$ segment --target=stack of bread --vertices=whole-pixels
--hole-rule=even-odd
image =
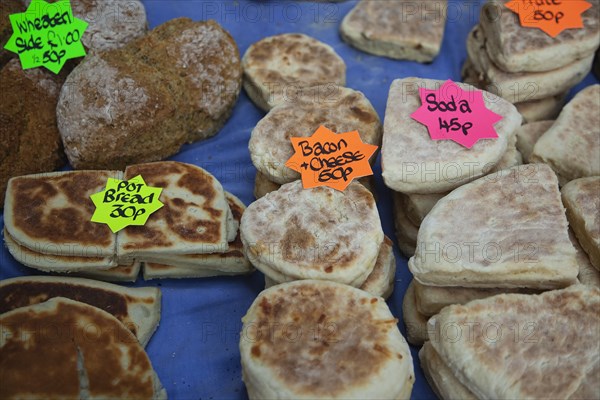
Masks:
[[[440,399],[451,400],[546,398],[567,399],[596,399],[600,393],[600,289],[578,284],[565,289],[549,291],[539,295],[503,294],[461,305],[447,307],[428,321],[429,339],[419,353],[419,358],[428,381]]]
[[[251,100],[268,114],[253,129],[249,143],[249,149],[252,161],[257,170],[254,193],[257,199],[285,184],[301,178],[299,173],[285,166],[293,151],[290,137],[309,137],[322,125],[337,133],[357,130],[363,142],[380,146],[382,131],[379,116],[363,93],[344,87],[346,80],[346,67],[344,62],[330,46],[303,34],[284,34],[265,38],[250,46],[243,57],[244,87]],[[372,190],[374,185],[372,179],[364,178],[360,181]],[[372,157],[371,162],[377,157]]]
[[[504,5],[510,0],[489,0],[482,9],[480,17],[480,24],[474,27],[467,40],[468,58],[463,69],[463,79],[500,96],[515,104],[528,122],[555,118],[561,108],[567,93],[571,88],[584,79],[591,70],[595,52],[600,44],[600,22],[597,15],[600,4],[599,0],[590,0],[592,7],[582,13],[583,27],[579,29],[567,29],[554,38],[540,29],[521,26],[518,15]]]
[[[240,348],[243,380],[251,400],[274,399],[410,399],[415,378],[412,357],[408,346],[397,326],[397,322],[384,300],[366,292],[343,284],[319,280],[304,280],[281,284],[263,291],[255,300],[242,320],[243,326],[240,336]]]
[[[330,91],[324,96],[316,86],[297,95],[293,101],[284,102],[272,108],[253,130],[249,143],[249,149],[252,161],[257,170],[254,193],[257,199],[269,192],[278,189],[280,185],[300,179],[300,174],[284,165],[294,153],[290,137],[310,137],[322,125],[338,134],[357,130],[363,142],[377,146],[381,145],[382,129],[380,119],[369,101],[361,92],[339,86],[332,86]],[[373,191],[373,184],[371,178],[362,178],[360,182]],[[373,156],[370,161],[374,162],[377,157]]]
[[[424,220],[420,230],[415,256],[410,259],[408,265],[415,279],[412,295],[414,299],[404,299],[416,303],[416,309],[423,318],[436,314],[444,307],[451,304],[463,304],[468,301],[506,292],[530,293],[562,288],[576,283],[580,268],[580,260],[568,234],[568,224],[554,172],[546,164],[529,164],[511,168],[481,178],[456,189],[442,199]],[[413,332],[412,342],[424,340],[423,330]]]
[[[414,254],[419,228],[425,217],[440,199],[444,197],[449,191],[477,178],[502,169],[521,164],[521,157],[516,148],[516,130],[521,124],[521,117],[514,106],[509,102],[489,93],[484,93],[483,97],[487,108],[503,117],[494,127],[499,137],[495,140],[480,140],[470,149],[449,140],[435,141],[430,138],[428,127],[410,117],[421,105],[418,88],[437,89],[444,82],[428,79],[406,78],[395,80],[391,85],[385,117],[382,150],[382,173],[385,184],[393,191],[394,201],[394,215],[399,247],[408,258]],[[477,90],[470,85],[458,83],[465,90]]]
[[[387,296],[392,292],[395,269],[395,263],[390,240],[385,240],[377,208],[372,193],[359,183],[353,182],[343,192],[327,187],[304,189],[301,180],[287,184],[252,203],[242,217],[240,229],[244,250],[251,263],[265,275],[266,286],[304,279],[328,280],[370,290],[373,295]]]
[[[238,224],[227,201],[235,205],[239,218],[244,206],[234,197],[226,194],[219,182],[208,172],[193,165],[175,162],[158,162],[130,166],[124,171],[85,171],[63,172],[17,177],[9,181],[4,212],[5,228],[4,235],[9,251],[19,262],[30,267],[49,272],[77,273],[109,280],[136,280],[141,261],[147,261],[151,271],[155,263],[170,266],[155,277],[191,277],[200,276],[251,272],[251,266],[243,257],[240,244],[228,245],[236,239]],[[164,206],[150,216],[144,226],[129,226],[114,234],[106,224],[91,222],[95,207],[89,196],[104,190],[109,177],[127,180],[142,175],[147,186],[163,188],[160,199]]]
[[[62,87],[68,75],[81,59],[69,60],[58,76],[45,68],[23,69],[16,54],[3,49],[12,33],[9,14],[25,12],[30,0],[7,0],[0,3],[0,85],[2,96],[2,106],[0,110],[0,144],[0,208],[3,208],[6,185],[11,177],[48,171],[53,171],[65,163],[66,159],[57,123],[56,109]],[[80,0],[72,3],[74,15],[89,24],[81,40],[88,52],[120,48],[132,40],[144,35],[147,30],[146,14],[143,3],[138,0],[128,1],[126,5],[118,0],[99,1],[89,0]]]
[[[161,291],[156,288],[128,288],[87,279],[39,276],[30,276],[3,280],[0,284],[0,364],[2,371],[2,383],[0,387],[0,398],[70,398],[77,399],[100,398],[166,399],[166,394],[144,349],[158,325],[161,313]]]

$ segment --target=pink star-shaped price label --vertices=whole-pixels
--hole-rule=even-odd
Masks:
[[[427,126],[430,136],[432,140],[452,140],[469,149],[480,139],[494,139],[499,137],[493,125],[504,117],[486,108],[482,92],[478,90],[468,91],[464,90],[449,79],[437,90],[419,89],[420,97],[422,104],[410,117]]]

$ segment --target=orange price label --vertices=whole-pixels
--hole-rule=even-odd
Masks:
[[[304,189],[320,186],[327,186],[342,191],[351,183],[353,179],[374,174],[368,161],[376,151],[378,146],[363,143],[357,131],[338,134],[321,125],[311,137],[292,137],[291,139],[295,154],[287,161],[285,165],[301,174]]]
[[[504,5],[519,15],[519,19],[522,26],[540,29],[552,37],[559,35],[563,30],[580,28],[584,27],[581,14],[592,6],[589,2],[581,0],[511,0]]]

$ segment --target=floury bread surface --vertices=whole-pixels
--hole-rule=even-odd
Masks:
[[[568,237],[568,224],[561,199],[556,176],[548,166],[543,164],[530,164],[507,169],[479,179],[454,190],[438,202],[424,220],[419,229],[416,254],[409,261],[409,268],[417,280],[425,285],[499,288],[524,287],[542,289],[548,289],[565,287],[576,282],[578,271],[576,253]]]
[[[430,342],[442,361],[468,390],[480,399],[545,399],[549,398],[572,399],[594,399],[600,391],[600,289],[581,285],[574,285],[566,289],[550,291],[539,295],[505,294],[471,302],[465,305],[447,307],[428,321]]]
[[[267,111],[278,104],[294,101],[296,95],[306,90],[310,91],[315,89],[319,92],[327,93],[328,87],[346,86],[346,66],[343,60],[332,47],[320,41],[306,35],[297,33],[287,33],[264,38],[250,46],[243,57],[244,89],[252,101],[262,110]]]
[[[414,382],[413,364],[408,345],[396,326],[397,322],[382,298],[373,296],[364,291],[334,282],[303,280],[275,286],[260,293],[242,320],[244,324],[240,338],[240,348],[243,379],[250,399],[379,399],[409,399]],[[312,332],[323,325],[321,340],[315,340]]]
[[[249,205],[242,217],[240,228],[245,253],[252,264],[275,281],[282,282],[300,279],[321,279],[334,281],[358,287],[363,284],[373,269],[384,237],[379,216],[373,195],[361,184],[353,182],[342,192],[326,187],[304,189],[300,180],[284,185],[276,191],[270,193]]]
[[[136,163],[159,160],[177,152],[182,144],[199,140],[214,135],[228,118],[237,99],[241,86],[241,63],[237,47],[232,37],[216,21],[196,22],[180,17],[161,25],[146,35],[122,48],[89,55],[69,76],[62,90],[57,109],[58,125],[68,158],[72,166],[77,169],[120,168]]]
[[[596,84],[587,87],[578,93],[563,109],[555,122],[544,135],[542,135],[536,143],[530,158],[531,162],[543,162],[549,165],[557,174],[560,184],[564,185],[570,181],[578,178],[596,176],[600,175],[600,112],[600,85]]]
[[[431,62],[439,53],[442,42],[446,20],[447,2],[443,0],[428,4],[406,0],[384,1],[362,0],[346,15],[340,27],[340,32],[342,39],[360,50],[373,54],[397,59],[412,60],[420,62]]]
[[[483,97],[487,108],[503,117],[494,127],[499,137],[493,140],[480,140],[470,149],[450,140],[432,140],[426,126],[410,117],[421,105],[418,88],[437,89],[445,82],[435,80],[415,78],[396,79],[391,85],[387,104],[381,153],[383,179],[386,185],[393,190],[404,193],[416,193],[425,194],[446,192],[484,175],[499,162],[507,150],[509,140],[523,120],[513,104],[485,91]],[[470,85],[457,83],[464,90],[470,91],[479,90]]]

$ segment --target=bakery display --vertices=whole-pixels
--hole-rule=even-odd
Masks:
[[[347,399],[384,398],[409,399],[414,381],[412,358],[407,344],[396,325],[396,320],[383,300],[360,290],[334,282],[306,280],[277,285],[260,293],[244,317],[240,345],[243,379],[250,399],[281,398],[310,399],[318,398]],[[316,340],[311,332],[318,332]]]
[[[564,107],[556,121],[548,131],[537,140],[530,158],[530,162],[545,162],[556,172],[561,185],[578,178],[600,175],[600,127],[600,114],[591,110],[600,110],[600,85],[596,84],[585,88],[580,92]]]
[[[3,372],[0,398],[62,398],[69,399],[92,398],[119,398],[166,399],[166,395],[146,353],[133,334],[114,316],[96,307],[62,297],[57,297],[41,303],[22,307],[0,314],[0,328],[3,334],[0,344],[0,365]]]
[[[243,85],[247,95],[258,107],[266,112],[278,104],[293,103],[298,96],[307,93],[318,96],[327,96],[336,91],[338,86],[346,86],[346,65],[344,61],[335,51],[332,47],[318,40],[303,34],[295,33],[289,33],[264,38],[250,46],[243,56],[242,63],[244,74]]]
[[[430,7],[407,0],[391,1],[361,0],[344,18],[340,26],[340,34],[343,40],[358,49],[367,53],[403,60],[413,60],[419,62],[431,62],[438,54],[441,47],[446,21],[447,1],[438,1]]]
[[[597,378],[600,370],[600,312],[600,289],[577,284],[567,289],[551,291],[538,295],[505,294],[471,302],[463,306],[449,306],[439,314],[429,319],[429,344],[421,350],[420,359],[430,383],[442,399],[457,398],[501,398],[594,398],[600,391],[600,382]]]
[[[326,383],[368,366],[363,385],[353,374],[337,397],[384,398],[411,397],[422,399],[482,397],[463,384],[454,364],[442,359],[427,341],[417,361],[418,347],[409,347],[413,357],[381,379],[355,350],[368,345],[381,327],[401,332],[413,346],[420,346],[435,331],[426,322],[450,307],[499,295],[534,296],[554,289],[525,283],[516,287],[497,287],[512,281],[500,272],[483,287],[460,282],[438,287],[413,277],[403,255],[431,256],[438,241],[443,259],[451,263],[460,247],[463,257],[484,255],[476,261],[478,272],[495,269],[497,248],[514,250],[525,272],[540,253],[545,267],[535,273],[541,286],[552,280],[558,288],[579,282],[591,288],[600,286],[600,274],[588,254],[596,223],[589,224],[597,196],[563,182],[562,202],[557,201],[557,180],[529,182],[535,163],[510,172],[522,185],[504,180],[504,169],[529,161],[536,144],[555,123],[531,124],[556,119],[567,101],[580,105],[560,127],[570,136],[553,135],[553,145],[578,152],[582,160],[560,160],[560,168],[572,170],[594,151],[570,145],[584,135],[580,125],[594,123],[595,103],[575,101],[598,82],[590,73],[572,89],[569,85],[580,77],[566,72],[586,65],[588,54],[573,58],[573,50],[563,51],[554,45],[573,35],[586,42],[578,28],[566,30],[543,51],[561,62],[545,61],[551,67],[544,71],[506,71],[490,53],[488,33],[478,20],[481,4],[458,8],[451,2],[292,2],[264,4],[253,1],[185,3],[170,8],[159,2],[144,2],[151,33],[146,31],[142,2],[80,0],[72,5],[88,21],[99,46],[115,44],[113,48],[92,49],[87,41],[87,57],[69,62],[58,77],[41,68],[22,71],[17,59],[11,61],[11,78],[0,83],[9,89],[1,108],[0,164],[11,167],[48,160],[40,153],[61,142],[55,106],[48,101],[48,90],[84,94],[83,105],[106,112],[101,125],[76,108],[60,111],[80,138],[95,130],[101,140],[85,155],[106,164],[71,172],[71,162],[58,173],[18,172],[10,176],[28,184],[10,192],[3,214],[20,216],[12,233],[6,216],[0,217],[4,245],[0,250],[0,299],[19,307],[0,312],[0,316],[68,298],[91,308],[63,308],[42,323],[53,328],[65,318],[78,318],[88,329],[65,335],[76,348],[78,339],[100,336],[106,330],[137,345],[136,349],[94,342],[104,353],[64,352],[59,358],[26,342],[36,353],[35,361],[24,352],[27,382],[37,394],[5,393],[0,397],[163,398],[154,370],[171,398],[299,397],[333,398],[337,393],[323,394]],[[486,90],[484,97],[501,109],[508,100],[517,102],[504,108],[504,127],[493,151],[479,146],[443,157],[426,151],[429,161],[411,160],[429,144],[445,146],[452,142],[388,141],[388,151],[402,153],[399,164],[388,165],[386,155],[371,157],[373,176],[361,178],[344,192],[320,189],[285,191],[300,175],[281,166],[289,159],[289,137],[311,134],[320,123],[337,132],[358,130],[364,141],[383,144],[382,121],[392,81],[406,77],[391,98],[398,107],[412,102],[422,81],[457,79],[469,43],[477,69],[468,57],[464,82],[485,88],[483,81],[495,79],[503,93]],[[104,240],[89,229],[89,189],[102,176],[130,177],[138,170],[151,177],[149,185],[164,187],[165,205],[145,226],[110,235],[111,245],[81,244]],[[264,114],[244,93],[235,102],[242,83],[238,46],[242,54],[267,38],[289,36],[297,38],[258,54],[253,63],[277,79],[262,86],[270,91]],[[376,305],[390,307],[383,321],[376,319],[366,335],[350,336],[347,362],[338,363],[330,376],[313,365],[331,358],[336,329],[349,320],[354,333],[362,324],[351,317],[376,297]],[[433,57],[434,37],[443,30],[444,44],[434,62],[426,64],[364,54],[340,37],[346,29],[372,49],[406,45],[400,56]],[[285,310],[272,303],[269,327],[239,320],[265,288],[266,294],[282,289]],[[254,221],[246,226],[266,247],[264,262],[245,247],[239,226],[254,192],[267,205],[264,212],[249,207]],[[95,67],[86,73],[95,83],[66,87],[62,84],[74,66],[100,60],[118,71],[114,77]],[[298,391],[288,364],[268,364],[266,355],[303,364],[317,381],[310,389]],[[128,378],[117,364],[100,356],[118,354],[127,371],[141,370],[145,387],[127,393],[127,383],[111,389],[108,380]],[[292,297],[286,286],[301,285],[343,287],[334,298]],[[299,269],[281,269],[280,252],[295,262],[303,256],[325,280],[297,278]],[[414,162],[423,174],[413,182],[416,190],[392,190],[385,184],[400,164],[404,177],[412,175]],[[346,305],[334,325],[306,315],[304,306],[314,301],[319,312]],[[245,338],[260,346],[261,355],[242,364],[238,344]],[[111,314],[120,323],[89,324],[77,315],[96,315],[96,307]],[[340,249],[339,259],[327,265],[327,253],[339,243],[370,243],[369,248]],[[94,375],[95,389],[91,395],[84,361],[96,359],[103,376]],[[537,57],[539,42],[525,43],[525,35],[502,34]],[[75,371],[76,380],[64,379],[55,395],[47,394],[47,374],[58,379]],[[2,330],[1,340],[31,336],[19,323]],[[169,160],[145,165],[118,158],[140,150],[152,160]],[[394,32],[409,28],[417,20],[420,25],[398,37],[380,38],[394,20]],[[345,23],[360,8],[374,10],[348,30]],[[490,182],[455,199],[451,195],[480,179]],[[448,23],[425,32],[440,8]],[[570,340],[555,341],[555,351],[569,358]],[[528,82],[546,90],[538,100],[529,100]],[[150,99],[140,114],[139,80]],[[330,274],[355,281],[352,288],[327,279]],[[558,251],[541,251],[536,244],[556,240]],[[0,382],[21,366],[2,364]],[[415,132],[404,122],[393,128],[407,137]],[[475,173],[466,154],[473,155],[485,167]],[[465,167],[467,178],[454,183],[457,164]],[[492,211],[483,205],[488,193],[497,194]],[[485,44],[467,38],[475,25]],[[198,86],[191,78],[208,73],[213,77]],[[494,372],[505,373],[504,359],[498,356]],[[422,192],[419,188],[440,185],[445,180],[449,187]],[[318,74],[332,78],[301,86]],[[594,398],[589,392],[579,390],[570,397]],[[69,142],[71,156],[81,149],[80,143]],[[527,231],[542,213],[545,224]],[[136,307],[123,312],[118,298]],[[543,397],[560,398],[562,392],[553,389]],[[217,227],[218,234],[206,236],[205,226]],[[300,227],[293,239],[283,238],[285,233]],[[138,349],[145,344],[150,367]],[[153,296],[162,288],[162,308]],[[388,111],[386,120],[394,118],[400,107]],[[313,318],[318,322],[315,330],[305,329]],[[26,84],[23,78],[33,73],[39,77]],[[345,305],[348,297],[367,301]],[[381,236],[370,227],[377,218]],[[267,96],[258,85],[248,90]],[[270,348],[269,337],[283,339]],[[21,153],[24,143],[35,155]],[[372,346],[385,360],[385,349]],[[125,286],[105,285],[101,281],[118,282]],[[172,17],[188,16],[198,23]],[[390,6],[400,12],[380,12]],[[11,387],[28,388],[11,380]],[[379,26],[367,26],[377,20],[385,21]],[[222,133],[209,138],[213,128]],[[372,191],[372,199],[359,182]],[[306,238],[307,246],[294,246]],[[587,345],[586,355],[597,349]],[[346,256],[356,263],[343,264]]]
[[[186,18],[178,18],[165,23],[144,36],[123,47],[89,55],[70,74],[62,89],[57,108],[58,125],[70,164],[77,169],[91,169],[121,168],[136,163],[160,160],[177,152],[184,143],[197,141],[215,135],[229,117],[241,89],[241,64],[236,42],[216,21],[194,22]]]

